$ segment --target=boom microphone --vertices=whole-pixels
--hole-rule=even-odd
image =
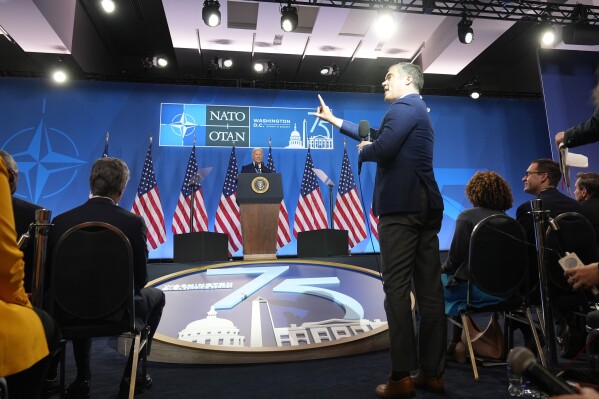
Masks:
[[[563,380],[553,375],[548,371],[536,362],[535,355],[528,349],[524,347],[515,347],[509,353],[507,361],[516,374],[528,377],[534,383],[538,386],[540,390],[550,395],[576,394],[576,390]]]
[[[366,120],[362,120],[359,122],[358,129],[359,137],[361,142],[364,141],[368,140],[369,135],[370,133],[370,129],[369,122]],[[358,159],[358,176],[361,173],[362,161],[359,154]]]

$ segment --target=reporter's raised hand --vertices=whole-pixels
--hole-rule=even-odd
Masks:
[[[326,104],[320,94],[318,94],[318,97],[320,105],[318,107],[316,113],[314,113],[315,116],[332,124],[338,128],[340,128],[342,123],[341,119],[334,116],[330,108]]]

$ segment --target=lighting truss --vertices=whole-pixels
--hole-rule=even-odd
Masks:
[[[540,21],[543,16],[548,16],[553,23],[562,24],[571,24],[579,21],[580,4],[565,4],[554,2],[528,1],[520,1],[506,2],[502,0],[392,0],[385,1],[367,0],[346,1],[342,0],[294,0],[294,6],[312,6],[369,10],[376,10],[385,7],[397,12],[461,17],[466,11],[471,19],[486,19],[511,21],[530,20]],[[584,5],[588,25],[599,25],[599,6],[590,6]],[[263,0],[263,2],[280,3],[280,0]]]

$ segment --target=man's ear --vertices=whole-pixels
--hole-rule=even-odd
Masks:
[[[8,172],[9,176],[8,177],[10,183],[13,183],[15,180],[15,172],[11,169],[9,169]]]

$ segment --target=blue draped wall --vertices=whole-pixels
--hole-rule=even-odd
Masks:
[[[91,165],[103,152],[105,132],[110,131],[109,155],[125,159],[133,175],[120,205],[131,210],[151,132],[154,137],[153,158],[166,222],[167,242],[149,254],[151,258],[173,258],[171,220],[177,201],[191,147],[159,147],[158,142],[162,103],[202,104],[315,109],[318,104],[315,92],[99,82],[73,82],[69,87],[55,87],[44,80],[2,78],[0,82],[0,147],[15,155],[20,167],[18,196],[48,208],[56,215],[84,202],[89,194],[88,175]],[[475,170],[495,170],[505,177],[514,189],[515,206],[531,197],[522,191],[521,177],[532,159],[551,156],[549,135],[542,100],[507,100],[425,96],[436,131],[435,168],[446,208],[440,239],[441,249],[449,248],[457,214],[470,205],[464,196],[464,186]],[[321,93],[337,116],[354,121],[369,119],[372,126],[377,126],[387,107],[380,94],[344,93]],[[197,147],[198,167],[214,167],[203,185],[211,232],[223,184],[230,152],[228,147]],[[274,163],[283,177],[285,197],[292,227],[307,150],[303,149],[273,148]],[[321,169],[336,182],[339,178],[345,137],[334,131],[334,150],[311,150],[315,167]],[[375,165],[365,164],[360,177],[365,213],[370,209]],[[365,240],[353,249],[351,253],[378,252],[378,243]],[[239,166],[251,161],[251,147],[236,149]],[[354,174],[357,180],[355,141],[348,140],[347,147]],[[297,252],[294,240],[278,253],[291,256]],[[328,189],[321,184],[325,204],[329,197]]]

